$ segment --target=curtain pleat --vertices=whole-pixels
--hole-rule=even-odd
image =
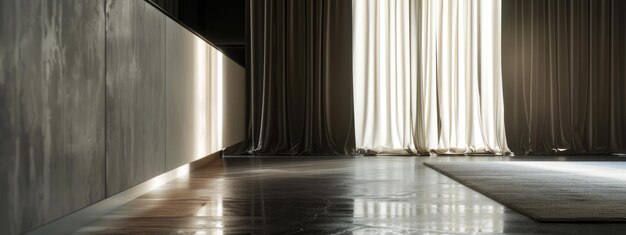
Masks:
[[[504,122],[501,58],[500,53],[501,1],[487,0],[423,0],[419,1],[403,0],[354,0],[354,29],[353,38],[355,131],[356,147],[366,152],[397,154],[457,154],[490,153],[501,154],[509,152],[506,141]]]
[[[515,153],[538,154],[563,153],[587,154],[596,154],[626,152],[626,140],[624,133],[626,122],[626,101],[624,94],[626,90],[626,40],[626,5],[624,0],[504,0],[503,39],[508,45],[503,50],[504,82],[507,136],[511,148]]]
[[[250,86],[248,136],[246,151],[253,154],[268,155],[289,155],[312,154],[326,155],[349,154],[354,152],[352,85],[352,50],[351,43],[352,21],[352,9],[350,0],[255,0],[249,2],[249,40],[247,74]]]
[[[448,0],[256,0],[250,1],[248,62],[249,102],[248,142],[245,151],[257,154],[349,154],[357,149],[372,153],[411,154],[507,153],[511,150],[519,154],[552,153],[603,153],[626,152],[626,116],[624,93],[626,89],[626,0]]]

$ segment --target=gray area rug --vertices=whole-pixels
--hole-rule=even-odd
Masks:
[[[481,161],[479,162],[426,162],[425,165],[509,207],[538,221],[545,222],[626,222],[626,162],[553,162],[539,161],[535,162],[521,161]]]

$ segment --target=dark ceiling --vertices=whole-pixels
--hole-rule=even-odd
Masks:
[[[245,67],[245,51],[246,41],[245,34],[246,29],[245,25],[246,17],[246,0],[227,0],[223,1],[205,0],[150,0],[165,11],[173,18],[177,20],[209,41],[236,62]]]

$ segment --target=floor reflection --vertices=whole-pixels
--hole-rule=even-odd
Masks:
[[[127,234],[131,233],[154,234],[172,233],[179,234],[451,234],[483,233],[496,234],[534,234],[538,233],[559,234],[601,233],[608,234],[626,231],[626,224],[575,224],[537,223],[466,187],[422,165],[423,161],[465,161],[486,160],[507,161],[512,159],[489,157],[478,158],[458,157],[445,158],[391,157],[267,157],[250,158],[238,157],[223,159],[191,172],[188,176],[170,182],[124,205],[103,218],[77,232],[81,234]]]
[[[417,157],[412,159],[402,159],[384,160],[377,164],[372,164],[368,161],[362,161],[357,163],[354,169],[353,179],[359,183],[354,185],[354,223],[368,227],[386,228],[396,232],[435,232],[474,233],[478,232],[503,233],[503,225],[504,207],[478,195],[467,188],[448,179],[421,167],[421,163]],[[371,229],[355,230],[352,234],[365,234],[371,232]]]

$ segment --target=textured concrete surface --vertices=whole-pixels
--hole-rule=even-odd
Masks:
[[[92,204],[160,174],[215,152],[224,147],[243,140],[244,90],[244,73],[242,68],[225,57],[218,57],[219,52],[187,30],[143,1],[101,0],[88,1],[76,0],[5,0],[0,2],[0,157],[0,234],[17,234],[30,231],[46,223]],[[238,99],[231,102],[223,101],[226,93]],[[223,103],[228,103],[228,111],[224,111]],[[228,134],[231,128],[236,134]]]
[[[107,156],[106,160],[107,196],[110,196],[151,178],[165,171],[165,16],[155,8],[142,1],[106,0],[106,49],[107,53],[106,90],[106,142]]]
[[[166,124],[166,170],[170,170],[193,160],[196,154],[196,110],[196,69],[198,65],[196,64],[196,36],[182,27],[172,20],[168,18],[166,22]],[[206,53],[203,51],[198,53]]]
[[[245,139],[246,115],[246,94],[245,69],[233,61],[224,57],[223,66],[223,97],[223,119],[222,144],[224,148],[238,143]]]
[[[104,166],[105,162],[104,147],[104,14],[103,1],[64,0],[60,1],[38,0],[5,0],[0,3],[2,13],[0,53],[0,138],[0,208],[0,226],[2,233],[15,234],[27,231],[68,213],[86,206],[104,198]]]

